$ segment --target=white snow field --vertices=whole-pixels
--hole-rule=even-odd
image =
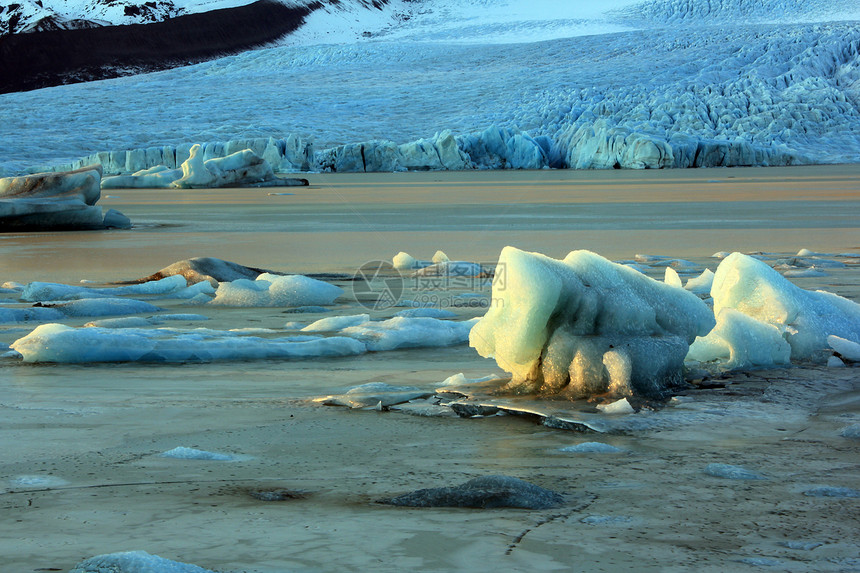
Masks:
[[[194,142],[224,153],[250,147],[263,156],[267,146],[286,158],[313,145],[314,159],[275,167],[364,171],[521,167],[630,168],[853,162],[860,160],[860,10],[852,2],[750,2],[743,0],[633,3],[619,1],[596,8],[589,2],[500,2],[428,0],[421,2],[393,2],[380,11],[352,5],[313,13],[305,26],[281,45],[168,71],[0,96],[0,121],[5,127],[0,168],[8,174],[101,161],[107,173],[132,172],[159,164],[181,164]],[[525,10],[534,18],[520,19]]]

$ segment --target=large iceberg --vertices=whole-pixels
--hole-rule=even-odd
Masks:
[[[102,173],[100,165],[91,165],[77,170],[54,173],[40,173],[28,176],[5,178],[0,179],[0,231],[104,229],[110,227],[131,227],[129,220],[112,209],[106,216],[96,204],[100,197],[100,184]]]
[[[684,358],[696,336],[706,335],[716,323],[710,308],[691,292],[656,281],[628,267],[613,263],[589,251],[573,251],[562,261],[506,246],[500,255],[490,309],[471,331],[470,343],[482,356],[493,357],[501,368],[513,375],[510,387],[514,391],[582,397],[603,394],[656,396],[681,381]]]

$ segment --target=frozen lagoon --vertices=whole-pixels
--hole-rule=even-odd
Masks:
[[[684,397],[676,407],[697,416],[695,423],[609,436],[551,430],[512,416],[476,420],[433,418],[310,406],[305,400],[374,381],[433,389],[455,372],[476,379],[499,370],[465,345],[441,349],[403,350],[334,359],[167,365],[48,365],[2,363],[2,531],[0,552],[11,571],[54,566],[64,571],[90,555],[134,549],[226,571],[461,569],[471,567],[685,570],[747,569],[755,559],[771,559],[800,572],[856,568],[856,500],[803,496],[815,487],[857,487],[857,441],[838,434],[858,421],[857,369],[806,368],[743,374],[725,380],[731,385]],[[832,167],[624,172],[517,172],[310,176],[311,186],[288,195],[255,189],[200,191],[110,191],[101,203],[126,213],[137,226],[129,232],[0,235],[0,279],[17,281],[102,282],[143,277],[184,257],[211,256],[278,271],[353,273],[364,261],[389,259],[401,249],[424,259],[440,248],[457,260],[493,262],[507,243],[558,257],[583,247],[614,259],[632,259],[636,253],[680,257],[714,269],[716,251],[763,251],[791,256],[801,248],[830,253],[860,253],[860,167]],[[569,504],[557,511],[417,509],[378,507],[371,501],[420,488],[451,485],[489,473],[512,475],[568,494]],[[348,300],[329,314],[283,314],[282,309],[186,307],[175,303],[170,312],[206,313],[206,328],[280,328],[288,321],[309,322],[335,314],[356,314],[358,306]],[[821,288],[858,300],[860,272],[851,264],[821,277],[795,279],[804,288]],[[179,446],[251,457],[241,462],[167,459],[158,455]],[[769,479],[741,482],[706,475],[705,468],[713,462],[742,466]],[[266,504],[246,495],[249,489],[307,490],[306,499]],[[612,456],[564,453],[561,448],[597,439],[626,451]],[[29,324],[2,329],[4,346],[31,330]],[[453,307],[462,319],[482,314],[482,308]],[[782,542],[825,544],[807,552],[787,547]]]

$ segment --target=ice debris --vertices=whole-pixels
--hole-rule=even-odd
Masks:
[[[803,494],[810,497],[823,497],[846,498],[856,498],[860,497],[860,491],[846,487],[837,487],[823,486],[804,491]]]
[[[840,432],[840,436],[847,438],[854,439],[860,439],[860,424],[853,424],[843,428]]]
[[[584,442],[582,443],[561,448],[560,451],[564,452],[581,453],[617,453],[625,451],[612,445],[599,442]]]
[[[619,400],[605,404],[600,404],[596,406],[596,408],[606,414],[632,414],[636,412],[625,396]]]
[[[229,454],[208,451],[181,446],[177,447],[159,454],[160,457],[194,460],[223,461],[233,461],[238,460],[236,456]]]
[[[829,335],[827,338],[827,343],[843,360],[851,362],[860,362],[860,344],[835,335]]]
[[[720,463],[712,463],[707,465],[704,471],[707,475],[726,479],[737,480],[763,480],[767,479],[761,475],[739,466]]]

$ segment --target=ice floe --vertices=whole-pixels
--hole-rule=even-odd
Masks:
[[[300,275],[291,275],[283,276],[264,273],[257,276],[255,280],[243,279],[220,283],[210,304],[227,306],[248,307],[293,307],[325,305],[331,304],[344,293],[343,289],[329,283]]]
[[[21,354],[25,362],[87,363],[92,362],[203,362],[223,360],[282,359],[301,359],[321,357],[350,356],[367,352],[364,344],[349,337],[335,337],[294,340],[289,338],[273,339],[244,336],[240,333],[202,329],[184,331],[175,329],[147,329],[76,328],[54,323],[39,326],[26,336],[15,341],[10,347]]]

